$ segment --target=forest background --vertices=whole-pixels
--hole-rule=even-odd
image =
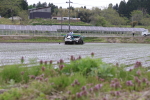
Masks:
[[[148,28],[150,25],[150,9],[149,4],[150,6],[150,1],[148,0],[128,0],[128,2],[127,2],[124,0],[119,3],[121,4],[112,5],[112,3],[108,4],[108,7],[103,8],[103,9],[96,7],[94,7],[94,4],[92,9],[87,9],[86,6],[81,7],[79,8],[75,8],[72,6],[70,7],[70,17],[76,18],[80,18],[80,21],[87,23],[94,26],[102,26],[106,27],[112,26],[110,27],[116,26],[114,27],[128,26],[132,27],[139,26],[143,26]],[[1,17],[8,18],[9,18],[13,16],[17,16],[21,17],[21,19],[22,23],[19,24],[29,24],[28,14],[29,14],[28,10],[30,9],[42,7],[51,7],[52,16],[60,16],[67,17],[68,15],[68,10],[69,8],[65,8],[59,7],[58,9],[58,6],[52,3],[45,3],[47,2],[41,3],[39,0],[39,3],[31,5],[27,5],[29,4],[24,0],[0,0],[0,13]]]

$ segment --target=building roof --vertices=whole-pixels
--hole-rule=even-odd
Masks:
[[[28,9],[29,11],[34,10],[43,9],[48,8],[52,8],[50,7],[40,7],[38,8]]]

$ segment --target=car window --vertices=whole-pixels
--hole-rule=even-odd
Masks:
[[[72,36],[75,38],[79,38],[79,36]]]

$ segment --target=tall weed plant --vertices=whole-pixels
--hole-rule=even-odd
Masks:
[[[21,71],[22,73],[21,67],[20,69],[19,65],[13,65],[9,66],[5,66],[3,70],[2,70],[0,74],[1,74],[2,80],[6,82],[7,84],[9,80],[10,81],[12,79],[16,81],[14,82],[19,82],[23,79],[19,76],[21,76]]]
[[[80,59],[73,61],[71,61],[70,64],[65,64],[65,66],[62,70],[63,73],[70,74],[73,72],[79,72],[84,75],[88,75],[91,71],[92,68],[97,68],[99,65],[103,63],[101,59],[96,59],[88,57]]]

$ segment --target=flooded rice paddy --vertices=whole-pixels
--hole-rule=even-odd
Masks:
[[[112,63],[117,64],[115,63],[124,64],[133,64],[137,61],[141,61],[144,67],[145,66],[149,66],[150,64],[150,48],[149,44],[134,44],[114,43],[86,43],[83,45],[64,45],[62,42],[61,44],[55,43],[1,43],[0,46],[0,66],[5,65],[15,64],[19,64],[22,56],[25,58],[25,63],[38,62],[41,60],[45,61],[49,61],[52,60],[56,63],[58,60],[62,59],[66,62],[69,62],[70,56],[72,55],[76,57],[80,56],[79,55],[83,58],[89,56],[90,56],[91,52],[94,52],[95,54],[94,58],[101,58],[104,62],[108,63]]]

